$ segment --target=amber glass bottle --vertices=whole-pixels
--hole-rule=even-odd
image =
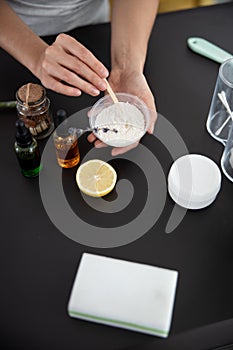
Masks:
[[[67,123],[66,114],[65,110],[61,109],[57,111],[55,119],[59,124],[53,134],[54,143],[56,151],[57,159],[59,165],[64,168],[71,168],[77,165],[80,160],[80,156],[78,144],[78,137],[76,133],[71,133]]]

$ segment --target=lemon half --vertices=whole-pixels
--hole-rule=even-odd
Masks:
[[[97,197],[101,197],[106,195],[113,190],[117,179],[117,175],[115,169],[110,165],[102,160],[94,159],[95,160],[90,160],[82,164],[78,169],[76,175],[76,181],[79,188],[82,192],[90,196]]]

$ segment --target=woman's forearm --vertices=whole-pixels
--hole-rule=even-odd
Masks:
[[[159,0],[116,0],[113,2],[112,15],[112,34],[111,49],[112,69],[126,70],[127,69],[139,71],[143,71],[147,50],[148,42],[153,24],[156,16]]]
[[[104,80],[108,75],[108,71],[104,65],[86,48],[80,43],[69,35],[63,34],[59,34],[53,44],[49,46],[23,22],[4,0],[0,0],[0,46],[26,67],[38,78],[44,86],[57,92],[71,96],[79,96],[82,91],[87,93],[93,96],[97,96],[100,92],[106,90],[106,84]]]
[[[48,45],[33,32],[31,30],[15,13],[7,3],[3,0],[2,0],[0,8],[0,46],[16,59],[30,70],[34,75],[39,76],[37,71],[40,64],[39,63],[45,50]]]

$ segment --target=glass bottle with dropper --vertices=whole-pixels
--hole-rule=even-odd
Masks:
[[[16,140],[14,146],[15,152],[23,175],[30,178],[38,176],[41,168],[40,159],[40,155],[37,142],[32,136],[30,132],[22,120],[16,120],[16,132],[15,136]]]

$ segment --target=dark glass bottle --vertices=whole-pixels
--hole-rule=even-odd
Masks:
[[[40,159],[40,155],[38,147],[37,142],[32,136],[30,132],[21,119],[16,122],[16,132],[15,136],[16,140],[14,146],[16,154],[21,170],[22,174],[26,177],[34,177],[38,176],[41,168]]]

